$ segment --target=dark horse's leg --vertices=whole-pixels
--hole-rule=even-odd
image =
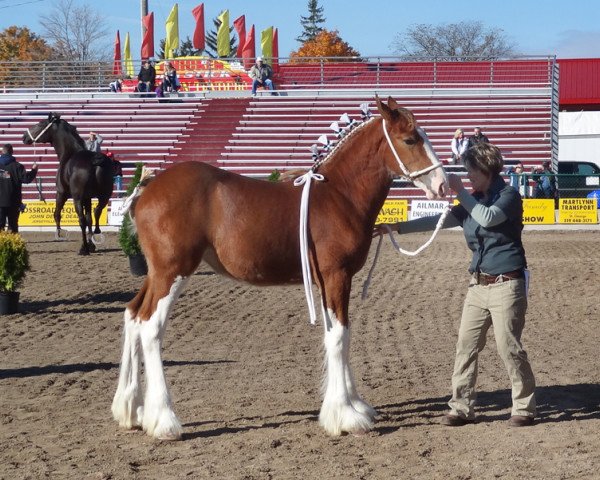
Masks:
[[[92,225],[93,227],[92,220],[92,202],[91,198],[82,202],[85,220],[88,233],[87,234],[87,240],[88,248],[90,252],[96,252],[96,247],[92,240]]]
[[[89,255],[90,253],[89,245],[87,235],[86,229],[88,225],[86,221],[86,217],[84,209],[84,202],[80,199],[74,199],[74,205],[76,213],[77,213],[82,234],[82,245],[79,252],[80,255]]]
[[[57,239],[61,239],[61,229],[60,225],[61,221],[61,213],[65,203],[67,199],[67,195],[63,193],[57,192],[56,207],[55,206],[54,216],[56,227],[56,233]]]
[[[98,204],[95,208],[94,211],[94,215],[95,225],[94,234],[100,234],[101,232],[99,224],[100,217],[104,208],[107,206],[110,197],[105,197],[107,198],[98,198]]]

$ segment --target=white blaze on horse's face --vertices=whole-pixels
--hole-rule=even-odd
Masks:
[[[444,197],[446,195],[448,186],[448,181],[445,170],[444,170],[438,157],[434,151],[426,133],[421,128],[417,128],[416,130],[423,140],[423,147],[432,165],[441,165],[437,168],[434,168],[427,173],[413,179],[413,183],[418,187],[424,190],[428,199],[436,199]]]

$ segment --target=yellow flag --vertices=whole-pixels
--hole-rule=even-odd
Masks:
[[[165,55],[165,58],[173,58],[174,54],[174,51],[178,49],[179,45],[178,15],[178,4],[176,3],[173,7],[166,21]]]
[[[134,68],[131,54],[130,45],[130,39],[129,32],[127,32],[124,43],[124,56],[125,72],[128,77],[133,78],[134,74]]]
[[[269,59],[269,62],[272,57],[273,37],[273,27],[271,26],[261,32],[261,47],[262,55],[265,59]]]
[[[217,17],[221,22],[217,34],[217,53],[219,57],[229,57],[230,53],[230,45],[229,14],[229,10],[225,10]]]

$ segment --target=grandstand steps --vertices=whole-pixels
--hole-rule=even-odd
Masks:
[[[192,161],[201,161],[217,165],[220,157],[235,130],[239,125],[240,120],[247,110],[249,99],[245,98],[226,98],[222,99],[213,99],[208,102],[202,112],[197,112],[189,123],[182,137],[179,147],[174,150],[169,162]]]
[[[33,161],[37,162],[45,196],[51,200],[55,195],[55,180],[58,161],[53,148],[47,144],[27,145],[22,144],[23,133],[30,127],[47,117],[50,112],[60,113],[62,118],[77,128],[81,137],[85,140],[88,132],[93,130],[103,136],[102,151],[112,151],[123,166],[125,189],[134,172],[136,163],[141,162],[152,168],[162,169],[196,112],[202,113],[206,101],[198,98],[186,98],[171,102],[163,102],[154,98],[133,98],[116,94],[114,97],[95,99],[26,100],[0,102],[0,132],[2,143],[12,143],[15,151],[15,157],[29,169]],[[35,185],[24,185],[23,191],[25,199],[37,199],[38,195]]]

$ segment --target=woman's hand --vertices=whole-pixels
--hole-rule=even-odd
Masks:
[[[465,189],[465,188],[462,181],[460,177],[453,173],[449,173],[448,176],[448,183],[451,189],[456,193],[458,193]]]
[[[384,235],[388,233],[388,228],[392,230],[393,231],[398,231],[399,223],[385,224],[381,224],[375,225],[373,232],[372,238],[376,238],[376,237]]]

